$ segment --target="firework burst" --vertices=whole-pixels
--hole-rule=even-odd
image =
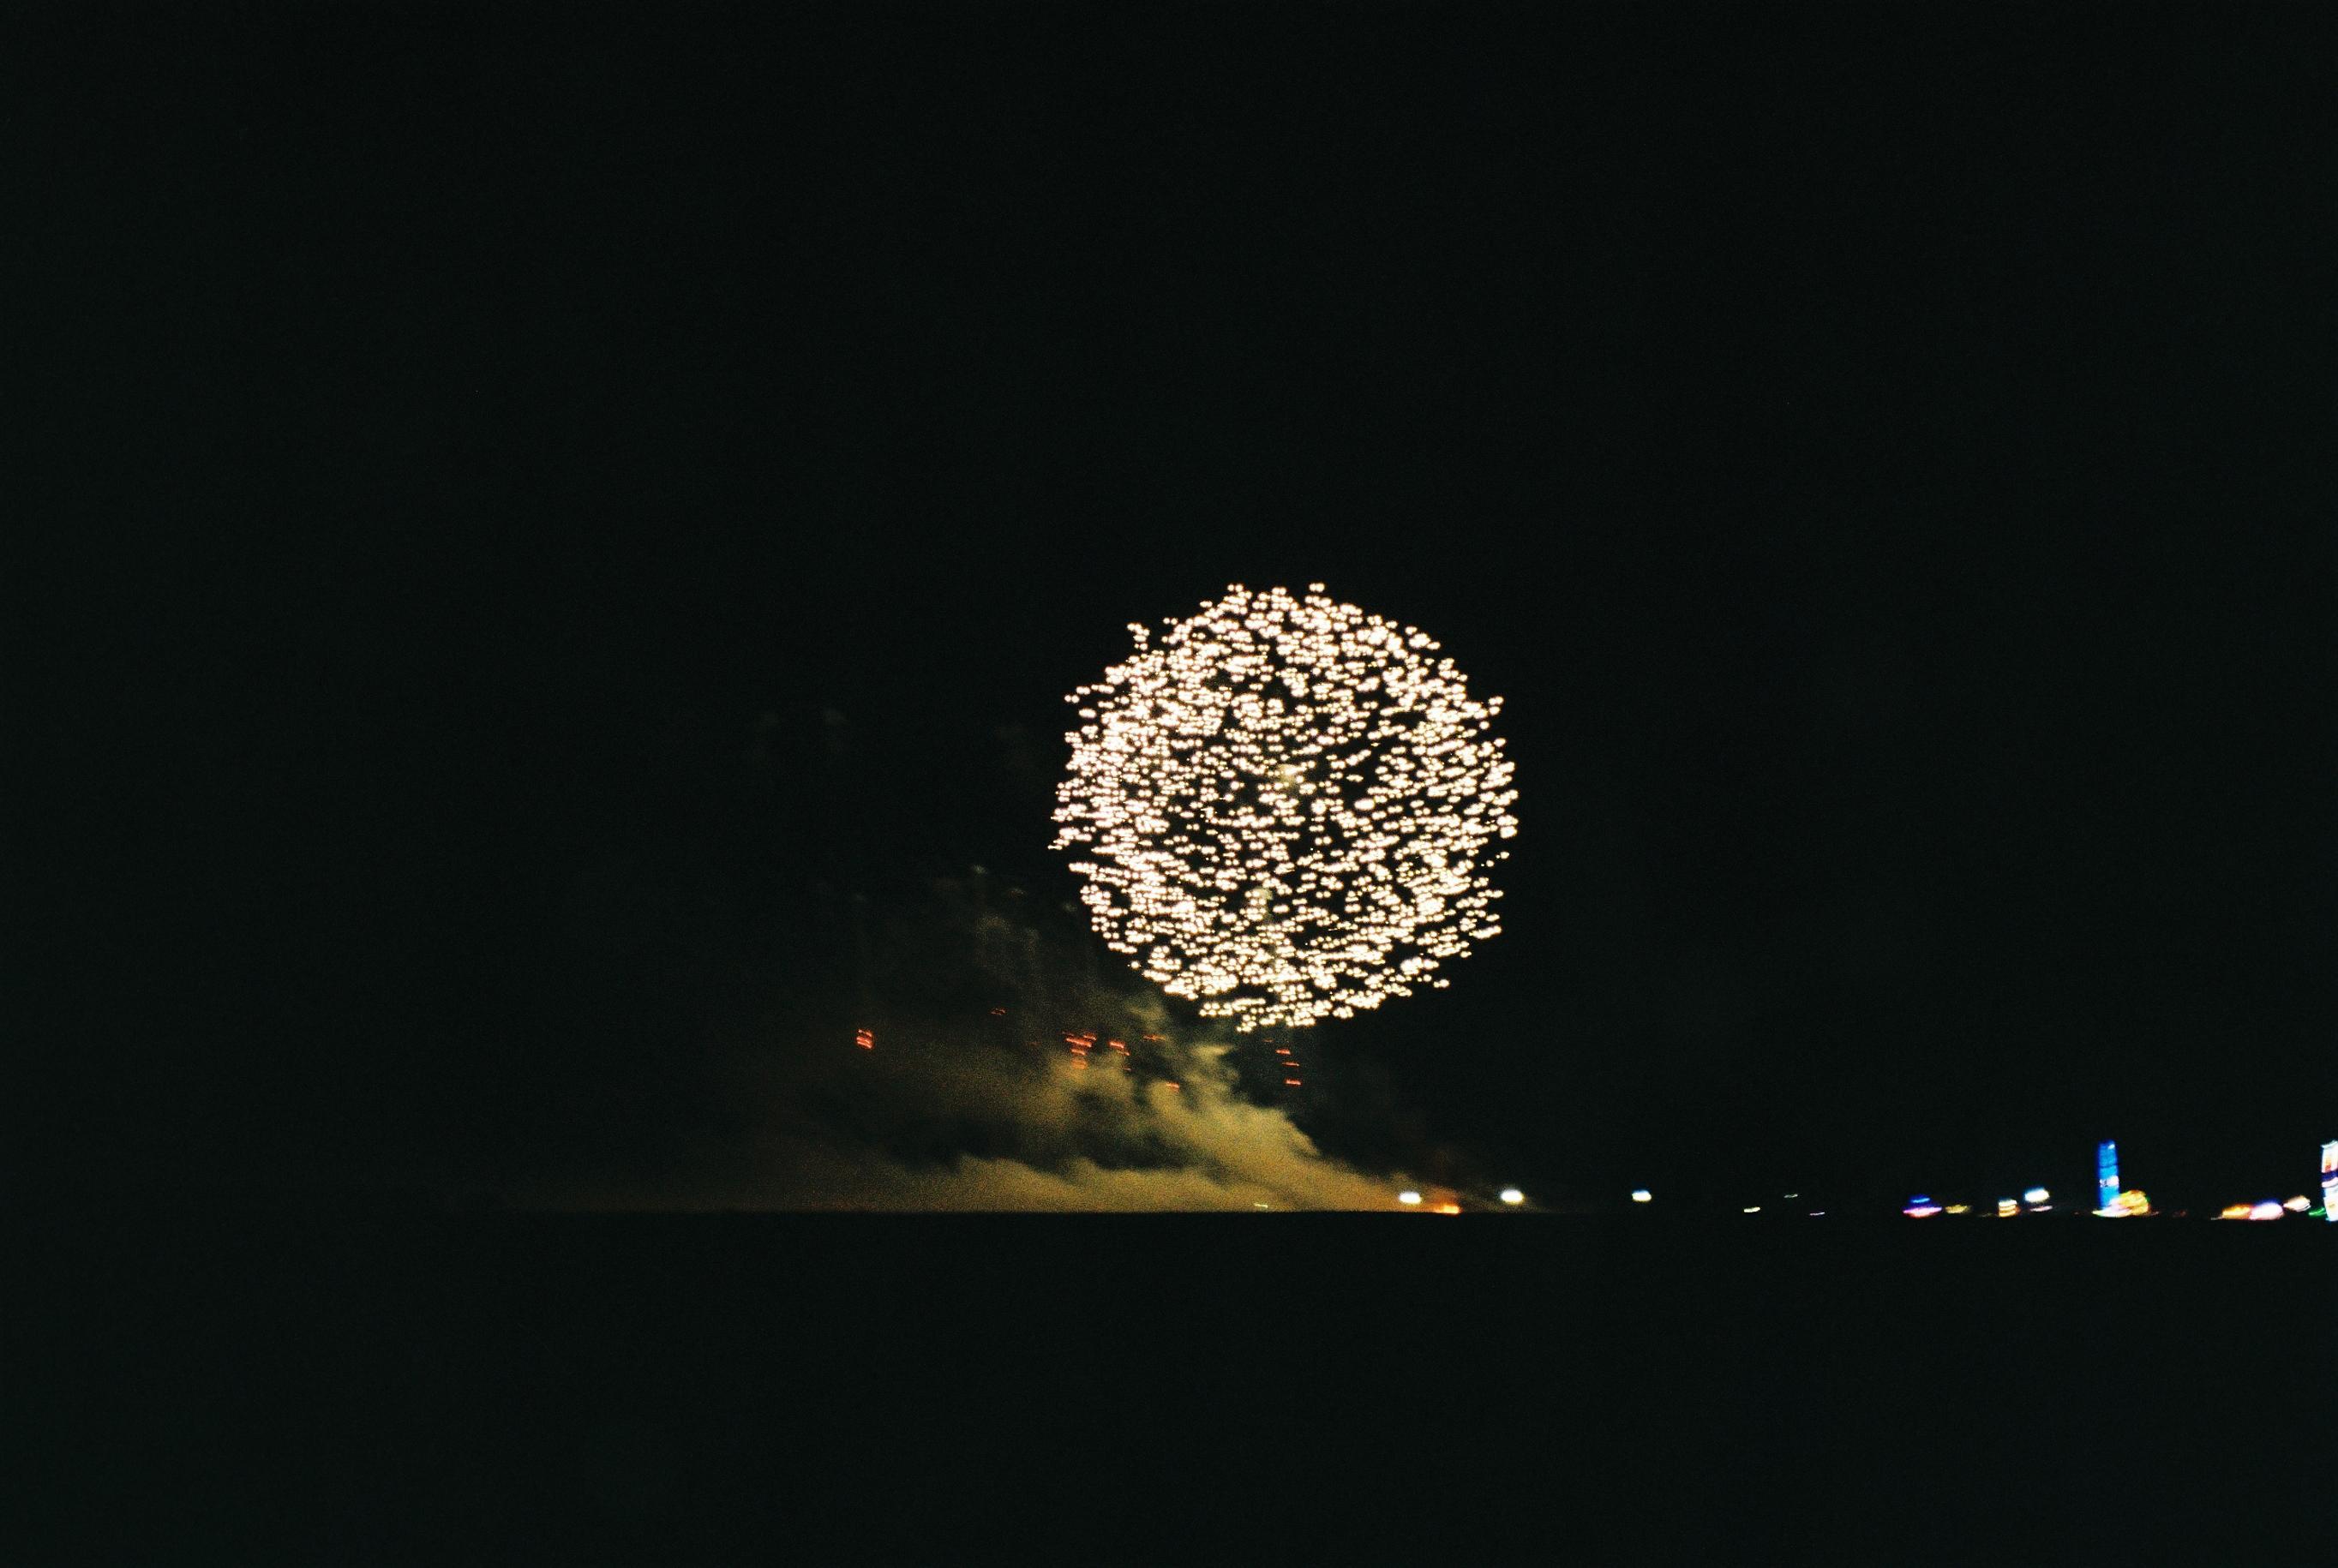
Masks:
[[[1316,583],[1302,595],[1233,586],[1159,635],[1134,622],[1135,655],[1070,695],[1083,723],[1066,735],[1073,758],[1058,792],[1056,848],[1086,851],[1073,866],[1097,932],[1151,981],[1246,1030],[1342,1017],[1445,980],[1433,972],[1499,932],[1487,867],[1514,832],[1512,768],[1489,729],[1501,700],[1472,700],[1464,677],[1427,634],[1328,598]]]

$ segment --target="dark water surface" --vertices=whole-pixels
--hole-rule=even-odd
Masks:
[[[2338,1226],[2284,1224],[1829,1221],[1735,1225],[1510,1215],[1080,1217],[335,1215],[222,1211],[55,1216],[18,1225],[30,1333],[10,1335],[37,1459],[14,1475],[15,1524],[39,1560],[108,1561],[1144,1562],[2338,1562]]]

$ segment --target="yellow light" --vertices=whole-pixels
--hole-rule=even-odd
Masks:
[[[1952,1203],[1946,1206],[1945,1212],[1951,1215],[1960,1215],[1970,1212],[1970,1206],[1960,1203]]]
[[[2247,1220],[2252,1218],[2252,1205],[2245,1203],[2237,1203],[2227,1206],[2220,1211],[2217,1218],[2223,1220]]]
[[[1446,1202],[1436,1206],[1434,1211],[1440,1214],[1452,1215],[1458,1215],[1463,1211],[1457,1203]]]
[[[1488,730],[1501,702],[1470,698],[1465,678],[1426,634],[1325,597],[1318,585],[1298,598],[1280,587],[1255,593],[1237,584],[1159,633],[1134,625],[1135,654],[1068,696],[1084,723],[1067,735],[1072,764],[1058,790],[1056,848],[1084,849],[1082,898],[1105,943],[1166,991],[1246,1030],[1350,1016],[1443,979],[1431,972],[1499,933],[1487,865],[1507,855],[1490,847],[1515,835],[1513,768]]]
[[[2016,1201],[2010,1199],[1998,1200],[1997,1211],[1999,1217],[2015,1217],[2019,1211]]]
[[[1634,1191],[1630,1195],[1631,1200],[1636,1203],[1646,1203],[1652,1200],[1652,1193],[1647,1190],[1643,1189]]]

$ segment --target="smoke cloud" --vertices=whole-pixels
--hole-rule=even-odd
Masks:
[[[1174,1018],[1159,996],[1115,970],[1105,975],[1077,936],[1047,931],[1018,906],[997,906],[979,881],[939,884],[910,912],[868,923],[856,939],[858,1004],[765,1013],[722,1027],[719,1095],[732,1112],[720,1128],[693,1132],[653,1171],[555,1180],[509,1196],[523,1205],[603,1210],[1389,1210],[1401,1177],[1367,1173],[1324,1153],[1283,1106],[1253,1098],[1258,1061],[1273,1064],[1272,1044]]]

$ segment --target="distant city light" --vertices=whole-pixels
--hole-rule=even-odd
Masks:
[[[1744,1209],[1742,1211],[1747,1214],[1755,1214],[1762,1211],[1760,1206],[1751,1206]]]
[[[1525,1196],[1521,1191],[1515,1188],[1505,1188],[1498,1195],[1500,1201],[1507,1205],[1516,1206],[1523,1203]]]
[[[2225,1207],[2216,1217],[2221,1220],[2245,1220],[2253,1218],[2252,1205],[2245,1203],[2237,1203]]]
[[[1458,1215],[1463,1211],[1458,1203],[1449,1201],[1437,1205],[1433,1211],[1439,1214],[1451,1215]]]
[[[2283,1207],[2291,1212],[2303,1214],[2308,1212],[2313,1206],[2310,1198],[2302,1195],[2292,1197],[2284,1203]]]
[[[2097,1201],[2096,1212],[2106,1217],[2118,1217],[2126,1212],[2117,1203],[2120,1189],[2117,1148],[2114,1141],[2102,1141],[2097,1147]]]
[[[1652,1194],[1648,1190],[1641,1189],[1633,1191],[1630,1195],[1631,1200],[1636,1203],[1646,1203],[1652,1200]]]
[[[1421,1194],[1416,1191],[1407,1190],[1398,1193],[1398,1202],[1407,1206],[1417,1206],[1422,1202]]]
[[[2147,1197],[2141,1190],[2129,1190],[2119,1193],[2117,1201],[2117,1210],[2125,1215],[2137,1216],[2146,1215],[2150,1212]]]
[[[1945,1207],[1945,1212],[1953,1215],[1960,1215],[1970,1212],[1970,1205],[1960,1203],[1951,1203]]]
[[[863,1049],[873,1049],[873,1033],[869,1028],[862,1027],[855,1030],[855,1044]]]
[[[2326,1220],[2338,1222],[2338,1140],[2324,1142],[2322,1148],[2322,1188],[2323,1214]]]
[[[1998,1200],[1997,1210],[1999,1217],[2015,1217],[2019,1211],[2019,1206],[2013,1199],[2001,1199]]]
[[[1934,1216],[1942,1212],[1941,1207],[1936,1204],[1926,1195],[1913,1196],[1902,1212],[1909,1217],[1921,1218]]]
[[[2274,1220],[2283,1217],[2284,1210],[2280,1203],[2268,1200],[2259,1202],[2251,1207],[2248,1217],[2254,1220]]]
[[[2023,1192],[2022,1201],[2034,1205],[2046,1203],[2050,1196],[2048,1190],[2041,1186],[2031,1188]]]

